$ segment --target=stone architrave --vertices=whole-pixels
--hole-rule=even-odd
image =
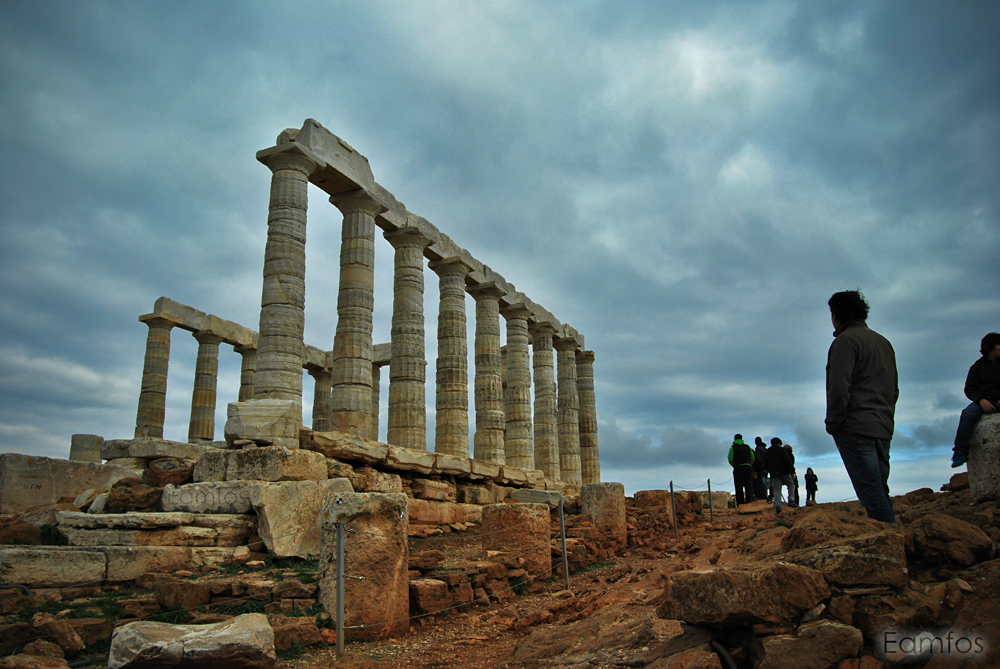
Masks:
[[[131,470],[113,465],[74,461],[11,453],[0,454],[0,513],[22,513],[33,507],[55,504],[63,497],[74,498],[86,490],[109,490],[115,481],[136,476]]]
[[[476,301],[475,362],[475,394],[476,430],[474,438],[474,459],[504,465],[504,416],[501,369],[499,311],[499,298],[506,293],[492,281],[469,287],[468,291]]]
[[[542,503],[516,503],[512,504],[493,504],[483,507],[481,531],[483,555],[496,550],[506,559],[524,559],[523,567],[528,573],[529,578],[545,580],[551,572],[550,524],[549,505]]]
[[[469,453],[468,358],[465,292],[465,279],[473,269],[458,256],[432,261],[428,265],[439,277],[439,290],[440,294],[437,337],[438,353],[436,364],[436,418],[435,453],[467,458]]]
[[[321,368],[307,368],[308,373],[314,378],[314,392],[312,412],[312,430],[320,432],[330,431],[330,414],[331,382],[332,376],[329,369]]]
[[[625,492],[624,485],[620,483],[609,482],[607,483],[584,483],[581,487],[581,507],[582,513],[591,516],[595,526],[619,543],[624,546],[627,540],[627,523],[625,503]]]
[[[970,492],[975,503],[979,503],[1000,498],[1000,414],[987,414],[982,417],[978,423],[971,439],[967,470],[968,470]]]
[[[189,425],[188,442],[214,441],[219,349],[219,345],[223,340],[221,336],[207,331],[199,331],[193,335],[199,344],[195,368],[195,376],[192,397],[191,417]]]
[[[546,478],[553,481],[560,480],[559,444],[557,422],[557,399],[553,345],[553,336],[556,332],[556,328],[548,322],[539,322],[530,327],[533,349],[533,373],[535,393],[534,410],[534,455],[535,467],[543,472]]]
[[[72,461],[78,461],[100,463],[102,462],[101,451],[104,441],[104,437],[98,435],[80,434],[73,434],[71,438],[70,454],[68,459]]]
[[[264,614],[251,612],[219,623],[199,625],[178,625],[159,622],[143,621],[128,623],[114,630],[108,662],[109,669],[127,669],[152,666],[163,667],[239,667],[243,669],[275,669],[277,662],[273,630]]]
[[[359,437],[367,437],[371,434],[372,368],[373,355],[374,255],[375,217],[386,208],[361,190],[348,195],[331,197],[330,201],[343,213],[340,276],[337,309],[338,318],[332,354],[331,429],[343,432]]]
[[[505,465],[527,470],[535,470],[535,464],[533,448],[531,392],[531,376],[528,329],[528,318],[534,315],[525,304],[517,303],[500,309],[501,315],[507,320],[507,349],[505,376],[506,382],[504,391],[505,407]]]
[[[576,367],[579,404],[579,433],[582,483],[600,483],[600,468],[598,444],[598,432],[593,364],[595,359],[594,351],[577,351],[576,356]]]
[[[577,344],[574,338],[562,338],[555,340],[554,346],[557,352],[558,368],[558,431],[561,480],[572,483],[582,483],[580,452],[579,421],[579,401],[576,371],[576,352]]]
[[[358,638],[386,638],[404,634],[409,630],[408,527],[408,500],[406,494],[352,493],[335,493],[327,498],[322,508],[322,546],[319,571],[319,601],[329,613],[337,611],[337,523],[342,522],[349,531],[345,532],[344,560],[344,575],[364,578],[346,578],[344,588],[345,630],[347,636]]]
[[[391,329],[391,350],[387,431],[387,443],[408,449],[426,451],[426,403],[425,394],[426,370],[423,302],[424,293],[423,252],[432,240],[415,228],[403,227],[383,235],[395,249],[394,259],[393,310]]]
[[[354,492],[351,482],[344,478],[322,481],[287,481],[275,483],[256,483],[251,488],[250,498],[258,519],[258,532],[269,552],[277,557],[296,557],[311,559],[319,558],[321,543],[320,519],[323,501],[333,493]]]
[[[298,403],[301,412],[303,359],[304,355],[305,253],[309,176],[323,165],[322,161],[295,143],[287,143],[282,151],[272,153],[262,160],[272,173],[263,277],[262,297],[254,381],[254,399],[286,400]]]
[[[140,322],[144,322],[148,327],[142,379],[134,437],[162,437],[165,414],[165,404],[170,346],[170,329],[179,324],[179,320],[166,314],[154,313],[138,317]]]
[[[241,355],[241,366],[240,387],[238,397],[238,402],[242,402],[254,399],[254,385],[256,369],[256,357],[257,349],[249,346],[236,346],[233,350]]]

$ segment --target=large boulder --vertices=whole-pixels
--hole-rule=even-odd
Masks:
[[[979,528],[955,517],[942,514],[928,514],[911,524],[910,528],[913,533],[914,554],[920,561],[930,564],[946,564],[967,567],[988,559],[992,545],[991,539]]]
[[[893,530],[884,531],[853,537],[833,539],[817,545],[787,553],[783,556],[783,560],[818,570],[828,583],[840,586],[903,586],[909,579],[907,568],[904,534]]]
[[[794,634],[770,636],[763,639],[765,658],[759,669],[799,669],[806,667],[813,669],[828,669],[834,667],[843,659],[857,656],[863,643],[862,631],[848,625],[826,620],[821,620],[803,625],[796,630]]]
[[[114,482],[135,475],[126,468],[89,462],[73,461],[11,453],[0,454],[0,513],[21,513],[35,507],[58,503],[64,498],[71,500],[87,489],[108,490]]]
[[[675,573],[669,578],[658,613],[662,618],[681,620],[689,623],[719,626],[786,622],[807,611],[829,596],[831,592],[821,573],[813,569],[781,562],[750,565],[739,565],[703,570],[691,570]]]
[[[290,481],[254,484],[251,489],[251,501],[258,518],[258,533],[270,553],[278,557],[297,557],[314,559],[320,555],[321,541],[320,519],[324,500],[333,493],[354,492],[348,479],[333,479],[322,481]]]
[[[207,625],[178,625],[144,621],[127,624],[117,629],[113,635],[108,663],[108,669],[126,669],[145,667],[174,667],[214,669],[272,669],[277,665],[273,631],[264,614],[245,614],[224,622]]]

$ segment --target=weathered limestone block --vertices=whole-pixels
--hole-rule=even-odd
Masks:
[[[226,481],[243,480],[268,481],[321,481],[327,479],[325,456],[312,451],[273,446],[262,448],[249,448],[234,452],[230,455],[226,476]]]
[[[544,504],[548,505],[550,509],[558,507],[559,503],[563,498],[562,494],[556,491],[552,491],[528,489],[518,489],[510,491],[509,497],[514,500],[520,503],[533,504]]]
[[[433,473],[443,475],[463,477],[467,477],[472,471],[470,460],[467,456],[455,455],[449,455],[445,453],[435,453]]]
[[[114,631],[108,663],[109,669],[127,669],[152,666],[198,668],[238,667],[242,669],[273,669],[277,662],[274,644],[274,633],[264,614],[245,614],[224,622],[207,625],[175,625],[164,623],[143,621],[126,624]]]
[[[208,482],[218,482],[225,481],[230,459],[237,451],[215,450],[206,453],[198,460],[193,470],[192,477],[195,483]]]
[[[909,580],[905,550],[905,541],[902,533],[890,530],[879,533],[836,539],[803,549],[786,553],[783,560],[818,570],[828,583],[843,586],[877,585],[904,586]]]
[[[98,435],[80,434],[73,434],[71,438],[70,454],[68,459],[72,461],[79,461],[101,463],[102,459],[101,455],[101,451],[104,441],[103,437]]]
[[[32,618],[32,626],[41,633],[54,638],[57,644],[66,651],[74,652],[82,650],[85,645],[73,628],[66,620],[57,618],[50,613],[38,612]]]
[[[389,446],[385,462],[391,468],[406,471],[410,471],[422,474],[430,474],[433,470],[435,458],[433,453],[422,451],[417,451],[393,446]]]
[[[410,605],[411,611],[416,614],[434,613],[451,607],[454,603],[454,597],[449,590],[448,584],[440,580],[427,578],[409,580]]]
[[[420,499],[452,502],[456,501],[457,495],[456,484],[445,481],[438,481],[427,479],[415,479],[411,484],[411,488],[415,497]]]
[[[499,474],[495,479],[497,483],[504,485],[524,486],[528,485],[528,472],[522,469],[506,465],[501,465]]]
[[[497,463],[481,461],[482,460],[470,460],[471,478],[478,478],[490,480],[495,480],[500,474],[500,465]]]
[[[125,457],[123,458],[114,458],[106,461],[105,465],[115,466],[127,469],[131,471],[133,476],[142,476],[148,466],[150,460],[146,458],[137,458]]]
[[[988,559],[993,542],[981,529],[962,520],[943,514],[928,514],[911,525],[914,551],[920,560],[932,564],[940,563],[968,567]]]
[[[326,466],[327,465],[328,478],[349,478],[353,475],[354,469],[352,465],[333,459],[327,458]]]
[[[721,491],[713,490],[711,494],[711,505],[713,509],[726,509],[732,496],[728,491]],[[696,494],[701,498],[703,508],[708,509],[710,505],[710,499],[708,491],[700,491]],[[668,497],[669,499],[669,490]]]
[[[977,503],[1000,498],[1000,414],[983,415],[976,428],[971,439],[967,468],[969,476],[969,486],[973,501]]]
[[[848,625],[826,620],[803,624],[794,634],[770,636],[763,639],[765,658],[759,669],[799,669],[803,667],[833,667],[844,658],[856,657],[862,646],[863,638],[861,631]]]
[[[320,521],[323,501],[333,493],[347,493],[354,492],[348,479],[333,479],[322,481],[291,481],[256,484],[251,488],[251,501],[259,519],[258,532],[269,552],[277,557],[289,557],[316,558],[320,553],[321,542]]]
[[[19,521],[30,524],[37,528],[40,528],[46,525],[53,525],[57,523],[57,517],[59,513],[64,511],[75,512],[80,511],[74,504],[68,503],[59,503],[61,504],[49,505],[35,508],[21,515]]]
[[[624,487],[622,483],[584,483],[581,488],[581,509],[584,514],[590,515],[597,527],[623,545],[627,540],[627,532]]]
[[[86,489],[108,490],[115,481],[134,476],[130,470],[110,465],[64,460],[11,453],[0,454],[0,513],[21,513],[33,507],[58,503],[62,497],[74,498]]]
[[[10,548],[0,550],[0,584],[23,584],[32,587],[67,587],[80,583],[101,582],[106,576],[106,559],[104,554],[70,549],[36,548]]]
[[[457,502],[465,504],[484,505],[491,504],[496,502],[492,494],[486,487],[477,485],[465,485],[459,484],[457,487]]]
[[[356,468],[348,477],[353,486],[353,491],[360,492],[396,493],[403,492],[402,478],[398,475],[381,472],[366,466]]]
[[[154,438],[137,438],[130,439],[107,440],[102,447],[101,456],[106,460],[125,458],[142,458],[150,460],[168,457],[182,458],[194,461],[198,460],[206,451],[214,449],[212,442],[195,444]]]
[[[272,445],[295,449],[299,444],[299,430],[301,426],[301,400],[297,401],[285,399],[256,399],[248,401],[228,404],[225,432],[226,441],[231,447],[236,440],[251,440],[262,446]],[[299,372],[299,389],[301,393],[301,372]]]
[[[368,464],[377,464],[385,461],[388,454],[388,446],[380,442],[354,436],[341,432],[330,431],[321,433],[317,432],[308,433],[308,438],[302,446],[306,449],[320,453],[329,458],[351,462],[364,462]]]
[[[165,512],[173,512],[177,511],[208,514],[245,514],[253,511],[250,496],[250,491],[254,483],[250,481],[211,482],[193,483],[180,486],[167,485],[163,490],[161,497],[161,506]]]
[[[345,560],[343,568],[345,575],[365,575],[365,580],[347,579],[344,585],[346,627],[363,626],[346,632],[354,638],[386,638],[406,633],[409,628],[408,541],[408,512],[407,497],[402,494],[339,493],[328,497],[323,505],[322,520],[322,547],[319,574],[319,600],[329,613],[337,610],[337,543],[336,524],[341,521],[355,531],[345,535]]]
[[[656,507],[666,507],[669,509],[671,505],[671,496],[669,490],[645,490],[641,491],[637,491],[634,496],[634,500],[637,507],[643,508]]]
[[[830,595],[830,590],[819,571],[791,564],[778,563],[728,567],[678,572],[671,575],[663,596],[664,604],[656,611],[661,618],[715,626],[786,622],[807,611]],[[770,593],[768,597],[760,598],[762,592]]]
[[[158,503],[162,492],[159,488],[146,484],[139,478],[126,478],[118,481],[113,484],[108,494],[106,509],[110,511],[125,511],[137,509],[146,509],[152,507]]]
[[[170,513],[88,514],[73,512],[62,512],[58,517],[60,530],[73,546],[239,546],[256,530],[256,518],[238,515]]]
[[[153,460],[147,468],[145,475],[147,480],[151,485],[162,488],[168,485],[181,485],[192,480],[194,464],[191,460],[170,457]]]
[[[409,499],[409,520],[410,524],[427,525],[441,525],[462,522],[479,522],[482,517],[483,506],[467,503],[455,503],[416,499]]]
[[[483,507],[481,529],[482,545],[484,556],[489,551],[499,551],[502,556],[525,558],[524,568],[531,577],[546,578],[551,571],[551,561],[549,507],[547,504],[494,504]]]

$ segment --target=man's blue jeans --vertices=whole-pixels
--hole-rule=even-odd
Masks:
[[[954,443],[954,451],[968,454],[970,446],[970,441],[979,420],[985,412],[981,405],[976,402],[971,402],[961,413],[960,420]]]
[[[888,478],[890,469],[889,460],[890,440],[847,434],[843,432],[833,437],[837,446],[859,500],[870,518],[889,523],[895,523],[894,511],[889,496]]]

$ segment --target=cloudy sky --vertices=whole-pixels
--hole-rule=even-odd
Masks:
[[[897,352],[901,389],[889,484],[896,493],[944,484],[965,375],[984,333],[1000,329],[1000,6],[992,2],[527,2],[521,1],[199,2],[4,2],[0,12],[0,451],[66,457],[71,433],[132,436],[147,328],[136,320],[162,295],[257,329],[270,172],[253,158],[283,130],[313,117],[369,158],[377,182],[583,335],[595,362],[603,479],[624,482],[626,489],[728,487],[732,475],[725,458],[732,435],[780,437],[794,445],[801,473],[811,465],[819,474],[821,502],[854,496],[824,423],[824,362],[832,331],[826,301],[836,291],[861,287],[873,305],[869,325],[890,338]],[[335,329],[340,215],[314,187],[310,192],[306,342],[328,350]],[[186,440],[196,343],[186,332],[174,331],[165,436]],[[375,341],[389,340],[392,248],[378,239]],[[239,356],[222,347],[217,438],[238,386]],[[427,272],[428,374],[433,379],[437,278]],[[429,384],[429,425],[433,435],[433,387]]]

